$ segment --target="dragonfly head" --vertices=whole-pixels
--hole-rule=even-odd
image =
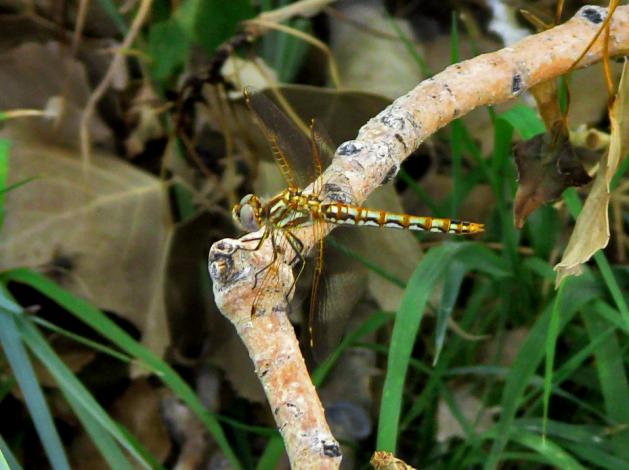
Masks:
[[[239,225],[245,230],[251,232],[258,230],[262,226],[261,215],[262,204],[258,197],[252,194],[248,194],[242,198],[240,202],[233,207],[232,216],[237,225]]]

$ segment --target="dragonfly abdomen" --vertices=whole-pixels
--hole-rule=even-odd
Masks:
[[[324,219],[328,222],[339,225],[354,225],[404,229],[416,231],[426,231],[442,233],[455,233],[462,234],[483,232],[483,224],[444,218],[436,218],[428,216],[417,216],[372,209],[339,203],[323,204],[321,210]]]

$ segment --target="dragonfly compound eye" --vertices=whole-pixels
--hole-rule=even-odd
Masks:
[[[257,231],[260,227],[258,222],[259,218],[260,203],[256,196],[250,195],[246,195],[233,209],[233,217],[242,227],[245,231]]]

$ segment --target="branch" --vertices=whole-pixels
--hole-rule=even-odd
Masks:
[[[333,162],[322,176],[325,199],[360,203],[375,189],[395,176],[403,160],[434,132],[479,106],[492,105],[512,99],[534,85],[556,78],[567,72],[598,31],[607,14],[607,9],[593,6],[584,7],[567,23],[525,39],[510,47],[450,66],[439,74],[421,83],[414,89],[397,100],[362,127],[356,140],[343,143],[337,150]],[[286,316],[287,307],[286,294],[291,285],[292,273],[288,264],[294,254],[289,252],[279,255],[287,258],[278,270],[278,284],[264,294],[256,306],[257,315],[251,316],[255,275],[273,259],[269,241],[256,252],[239,250],[244,245],[252,247],[254,242],[244,241],[256,235],[249,234],[241,240],[225,239],[214,244],[211,249],[209,269],[214,283],[215,300],[224,315],[233,322],[248,350],[273,412],[293,468],[337,468],[340,463],[340,449],[330,432],[321,406],[299,350],[293,329]],[[612,56],[629,54],[629,5],[616,9],[611,25],[608,54]],[[601,59],[603,52],[602,35],[576,66],[586,67]],[[306,249],[314,245],[313,231],[305,229],[297,234]]]

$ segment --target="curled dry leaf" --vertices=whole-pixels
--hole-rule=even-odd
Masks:
[[[610,113],[611,131],[609,151],[600,164],[592,189],[576,222],[575,227],[561,261],[554,268],[557,272],[556,287],[567,276],[581,274],[581,265],[587,261],[595,252],[607,245],[610,235],[608,212],[610,196],[610,182],[620,163],[629,149],[629,74],[626,59],[618,93]]]
[[[584,167],[582,161],[589,157],[590,150],[574,148],[567,137],[560,129],[561,123],[557,124],[551,133],[538,135],[529,140],[520,142],[515,148],[515,160],[519,174],[518,187],[515,198],[514,207],[515,226],[521,228],[529,214],[545,203],[557,199],[566,188],[574,186],[581,186],[588,183],[591,179]]]
[[[373,455],[370,461],[371,465],[377,470],[415,470],[415,468],[407,464],[403,461],[397,458],[391,453],[384,451],[376,451]]]
[[[128,112],[127,119],[131,124],[132,130],[130,134],[125,141],[125,145],[127,152],[130,157],[134,157],[140,154],[145,150],[146,145],[149,141],[165,136],[165,131],[160,121],[159,114],[159,98],[149,83],[145,83],[138,91]]]

